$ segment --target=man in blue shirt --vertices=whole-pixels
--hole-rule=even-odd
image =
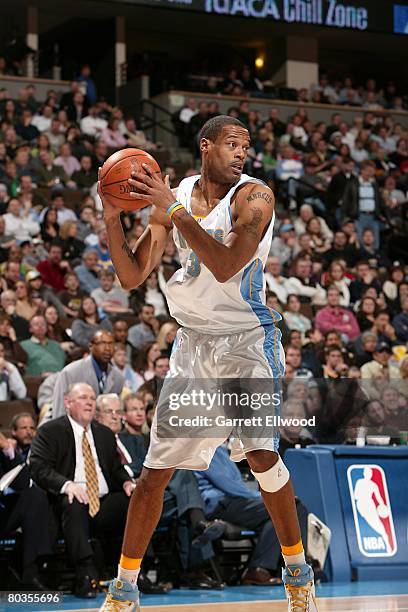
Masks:
[[[219,446],[207,471],[195,471],[199,489],[205,504],[205,514],[207,519],[220,519],[234,524],[240,527],[254,530],[258,537],[256,545],[247,568],[242,577],[242,583],[269,586],[283,583],[276,576],[281,555],[280,545],[274,528],[259,491],[251,489],[246,485],[236,464],[231,461],[226,446]],[[303,542],[307,542],[307,509],[297,500],[297,509],[302,535]]]

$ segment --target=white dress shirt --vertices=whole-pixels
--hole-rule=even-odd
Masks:
[[[86,489],[86,480],[85,467],[82,449],[82,443],[84,428],[71,417],[72,416],[67,415],[74,433],[76,458],[75,459],[75,467],[74,482],[83,485],[84,489]],[[97,454],[91,427],[89,426],[86,434],[95,463],[96,470],[99,486],[99,498],[109,493],[109,489],[105,478],[102,472]],[[66,482],[61,490],[63,494],[65,492]]]

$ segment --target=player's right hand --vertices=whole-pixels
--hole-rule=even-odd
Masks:
[[[120,207],[115,206],[111,203],[108,195],[102,193],[101,184],[100,178],[101,168],[98,168],[98,179],[97,192],[102,202],[104,212],[103,215],[105,222],[108,222],[110,219],[119,217],[123,209],[119,208]]]

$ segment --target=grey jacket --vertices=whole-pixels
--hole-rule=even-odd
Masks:
[[[54,390],[52,408],[52,419],[65,415],[64,396],[71,384],[81,382],[89,384],[94,390],[97,396],[100,395],[100,391],[96,374],[92,362],[91,355],[77,361],[73,362],[62,369],[58,376]],[[120,395],[124,384],[124,378],[117,368],[110,365],[108,367],[108,374],[104,390],[104,393],[115,393]]]

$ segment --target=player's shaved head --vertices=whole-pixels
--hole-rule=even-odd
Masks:
[[[213,142],[215,142],[221,133],[224,127],[229,126],[236,126],[247,130],[246,126],[242,122],[235,118],[230,116],[224,115],[220,115],[210,119],[205,123],[200,132],[200,139],[204,138]]]

